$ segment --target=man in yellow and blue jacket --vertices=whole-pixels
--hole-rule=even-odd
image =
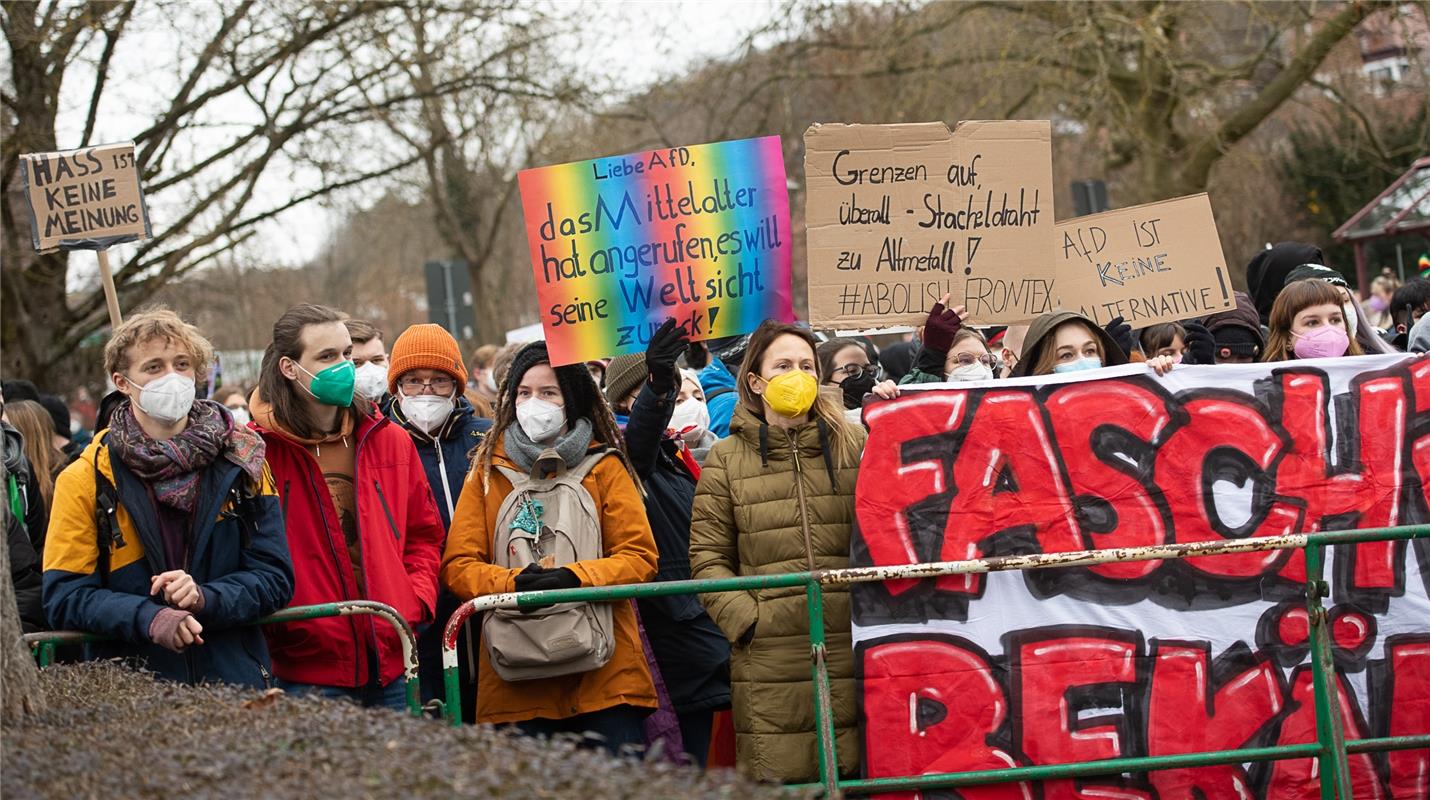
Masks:
[[[116,330],[105,351],[106,370],[127,400],[116,409],[110,424],[57,479],[44,556],[43,601],[52,628],[87,631],[111,638],[90,647],[93,657],[127,657],[168,679],[193,683],[209,681],[263,687],[271,683],[271,663],[262,631],[251,623],[285,606],[292,596],[294,579],[278,496],[259,435],[237,424],[220,404],[194,398],[196,376],[204,374],[213,351],[205,338],[171,312],[161,309],[134,316]]]

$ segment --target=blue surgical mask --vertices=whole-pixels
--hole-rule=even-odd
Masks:
[[[1087,370],[1093,370],[1101,368],[1102,364],[1100,358],[1095,356],[1084,357],[1071,362],[1057,364],[1054,368],[1054,373],[1068,373]]]

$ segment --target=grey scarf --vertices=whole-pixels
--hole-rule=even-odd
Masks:
[[[592,426],[589,420],[583,417],[577,419],[571,430],[559,437],[554,444],[548,446],[535,442],[528,437],[518,424],[508,425],[503,440],[507,456],[513,461],[522,472],[529,474],[540,455],[547,450],[555,450],[562,459],[568,469],[577,466],[587,453],[593,437]]]

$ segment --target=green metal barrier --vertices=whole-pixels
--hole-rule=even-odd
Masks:
[[[246,625],[262,625],[331,617],[358,615],[372,615],[386,620],[397,630],[402,648],[407,708],[412,715],[421,716],[423,712],[420,696],[416,634],[399,613],[391,606],[373,601],[355,600],[286,608]],[[44,667],[53,663],[55,646],[59,644],[111,641],[111,637],[76,631],[50,631],[23,635],[24,640],[35,653],[39,666]]]
[[[820,783],[791,789],[819,788],[828,799],[849,793],[862,794],[1089,776],[1308,757],[1319,758],[1322,800],[1351,799],[1347,754],[1430,747],[1430,734],[1346,741],[1340,721],[1338,687],[1333,674],[1327,616],[1322,600],[1330,594],[1324,575],[1324,547],[1370,541],[1430,538],[1430,525],[1312,533],[1185,544],[1002,557],[906,565],[845,569],[708,580],[696,580],[488,595],[463,603],[448,621],[443,635],[444,716],[451,725],[459,725],[460,694],[456,645],[458,630],[474,614],[497,608],[521,608],[568,602],[615,601],[653,597],[804,586],[806,590],[810,631],[812,673],[815,696]],[[1310,615],[1317,743],[975,771],[843,781],[839,778],[824,637],[823,586],[951,575],[1057,568],[1303,548],[1307,571],[1307,608]]]

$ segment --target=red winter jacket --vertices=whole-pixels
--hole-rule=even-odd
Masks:
[[[343,531],[334,517],[332,500],[317,462],[300,441],[277,429],[267,405],[253,395],[254,426],[267,442],[267,458],[280,493],[295,577],[292,605],[308,605],[363,598],[392,605],[413,627],[433,621],[445,533],[423,466],[409,435],[379,414],[361,419],[357,427],[354,484],[366,595],[359,596]],[[371,680],[368,653],[376,636],[380,681],[385,685],[403,674],[400,636],[387,621],[368,615],[353,615],[266,626],[275,675],[290,682],[346,687],[364,686]]]

